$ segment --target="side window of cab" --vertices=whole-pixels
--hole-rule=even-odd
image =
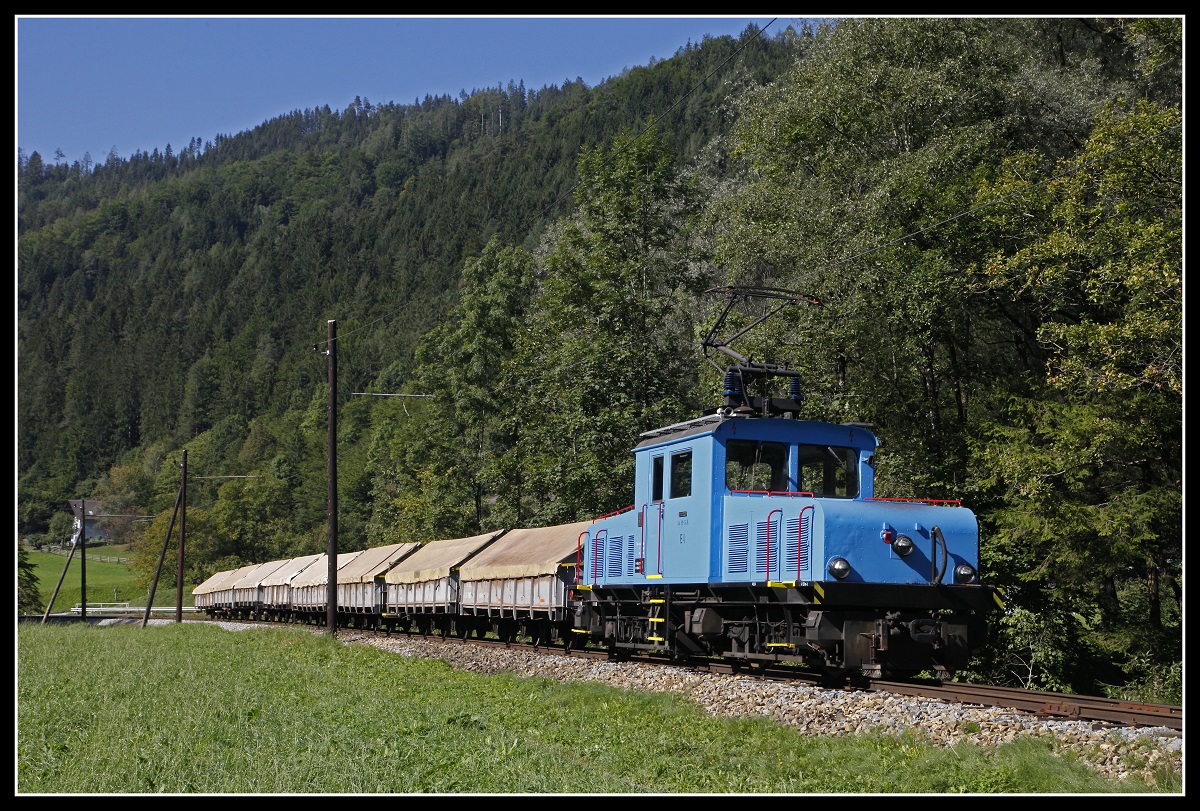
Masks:
[[[651,501],[654,503],[662,502],[664,495],[664,457],[661,455],[652,456],[651,468]]]
[[[689,449],[675,452],[670,455],[670,485],[669,498],[675,498],[689,497],[692,493],[692,451]]]

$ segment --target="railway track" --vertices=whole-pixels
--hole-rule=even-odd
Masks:
[[[733,674],[779,681],[791,681],[833,689],[885,692],[926,699],[1011,709],[1047,719],[1089,721],[1127,727],[1159,727],[1183,732],[1183,706],[1135,702],[1102,697],[1067,694],[1016,688],[930,680],[913,680],[901,681],[854,676],[840,681],[831,680],[829,676],[789,666],[767,665],[749,665],[745,663],[703,659],[683,661],[648,655],[631,654],[621,658],[625,661],[686,668],[717,674]],[[521,642],[505,642],[493,639],[467,639],[447,636],[437,637],[446,643],[502,647],[511,649],[605,660],[614,659],[609,651],[601,649],[572,649]]]
[[[1134,702],[1107,698],[953,682],[937,684],[916,684],[878,680],[871,683],[871,689],[948,701],[1009,708],[1050,719],[1095,721],[1135,727],[1163,727],[1181,732],[1183,728],[1183,711],[1181,706]]]

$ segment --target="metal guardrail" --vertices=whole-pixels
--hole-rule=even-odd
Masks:
[[[109,613],[145,613],[146,606],[134,606],[127,602],[122,603],[88,603],[87,608],[88,612]],[[175,606],[156,605],[150,608],[151,613],[160,612],[169,612],[173,613],[177,610]],[[82,607],[79,603],[69,609],[72,614],[82,614]],[[193,606],[182,606],[182,612],[194,612],[202,610]]]

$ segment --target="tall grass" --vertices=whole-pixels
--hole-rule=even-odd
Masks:
[[[680,696],[619,690],[601,685],[461,672],[440,661],[409,658],[291,627],[228,632],[212,624],[93,626],[18,625],[17,793],[312,793],[664,794],[685,793],[1087,793],[1180,791],[1179,778],[1166,778],[1156,787],[1112,783],[1032,739],[990,750],[969,746],[940,750],[913,737],[871,736],[848,738],[811,738],[765,719],[715,720]]]

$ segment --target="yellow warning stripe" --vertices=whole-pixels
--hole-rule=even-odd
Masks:
[[[771,588],[794,588],[796,584],[795,581],[768,581],[767,586]]]

